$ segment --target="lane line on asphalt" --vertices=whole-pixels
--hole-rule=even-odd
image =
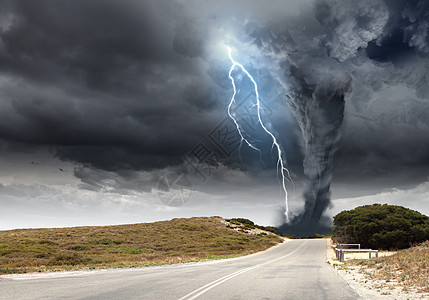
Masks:
[[[263,263],[237,271],[220,278],[209,283],[201,287],[186,295],[179,299],[177,300],[191,300],[195,299],[213,288],[237,276],[254,269],[258,268],[285,258],[290,256],[294,254],[300,250],[306,243],[307,245],[308,240],[292,252],[290,253],[275,259],[271,260],[267,262]]]

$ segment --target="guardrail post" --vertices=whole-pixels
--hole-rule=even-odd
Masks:
[[[344,262],[345,258],[345,252],[360,252],[358,253],[364,252],[368,252],[369,254],[369,258],[370,260],[373,256],[372,255],[373,251],[375,253],[375,257],[378,258],[379,256],[379,252],[378,250],[368,249],[353,249],[335,248],[335,251],[336,257],[340,262]]]

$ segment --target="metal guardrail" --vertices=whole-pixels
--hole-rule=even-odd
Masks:
[[[369,253],[369,257],[371,260],[372,256],[373,251],[374,252],[376,257],[378,257],[378,250],[368,249],[360,249],[360,244],[338,244],[336,248],[335,249],[337,259],[341,262],[344,262],[344,256],[345,252],[367,252]],[[342,248],[345,246],[358,246],[358,249],[346,249]]]
[[[361,245],[359,244],[337,244],[337,248],[342,249],[344,245],[345,246],[357,246],[359,250],[361,247]]]

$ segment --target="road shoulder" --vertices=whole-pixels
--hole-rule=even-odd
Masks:
[[[354,290],[364,299],[384,299],[388,300],[393,299],[403,300],[410,299],[429,299],[429,294],[416,293],[411,290],[405,291],[394,282],[387,282],[384,280],[377,280],[371,277],[371,273],[359,266],[346,265],[338,261],[335,256],[335,251],[332,246],[333,244],[331,239],[327,239],[327,251],[326,258],[327,262],[347,283]]]

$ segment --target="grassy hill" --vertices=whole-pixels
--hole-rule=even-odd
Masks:
[[[44,229],[27,229],[0,231],[0,274],[104,268],[115,267],[133,267],[166,264],[224,258],[243,255],[263,250],[283,241],[279,236],[259,230],[255,232],[239,224],[232,224],[219,217],[203,218],[175,219],[168,221],[127,225]]]

